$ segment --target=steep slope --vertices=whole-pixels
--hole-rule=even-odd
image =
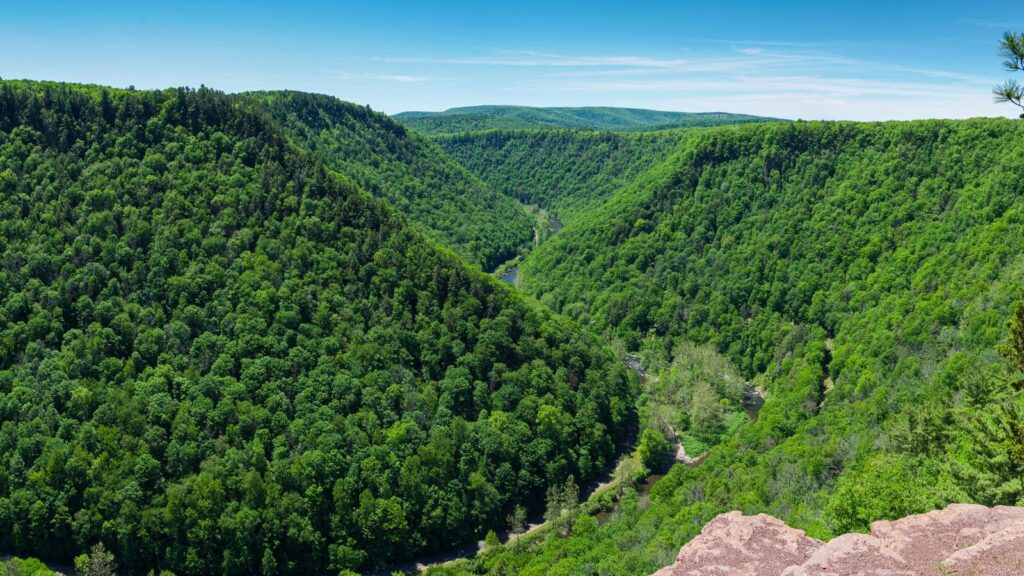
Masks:
[[[926,122],[878,124],[800,123],[713,129],[691,138],[683,152],[622,193],[582,225],[569,229],[530,257],[522,269],[525,288],[563,308],[570,304],[585,312],[585,317],[635,344],[648,333],[713,342],[731,354],[750,375],[765,369],[786,323],[815,325],[833,334],[840,324],[887,297],[918,292],[909,272],[928,273],[946,290],[979,277],[955,278],[958,271],[986,257],[1004,261],[1010,255],[995,236],[1015,218],[1020,201],[1014,156],[1018,127],[1010,121],[980,120],[965,122]],[[953,321],[960,311],[937,301],[928,305],[941,307],[940,322]],[[948,258],[923,271],[918,268],[940,255]],[[968,244],[971,235],[984,235],[985,243]],[[983,267],[975,271],[987,277],[996,272]],[[1013,246],[1019,239],[1011,235],[1005,240]]]
[[[403,112],[393,116],[410,128],[426,134],[447,134],[496,129],[538,129],[567,128],[589,130],[644,130],[771,121],[775,119],[747,115],[718,112],[700,113],[674,112],[612,107],[542,108],[518,106],[486,105],[454,108],[441,112]]]
[[[0,496],[0,551],[65,561],[101,541],[127,574],[169,569],[179,574],[317,574],[385,564],[417,553],[479,538],[519,502],[535,508],[548,487],[571,475],[585,483],[610,463],[631,419],[632,383],[610,350],[569,322],[529,302],[424,239],[390,209],[289,142],[260,101],[201,89],[139,92],[46,83],[4,82],[0,84]]]
[[[664,161],[691,132],[684,130],[674,130],[646,133],[589,132],[565,130],[516,130],[477,132],[435,137],[435,141],[450,155],[495,189],[524,203],[539,206],[550,211],[562,222],[569,223],[609,198],[614,191],[635,179],[643,172]]]
[[[819,539],[867,528],[872,521],[926,511],[953,502],[1024,504],[1021,376],[995,354],[1024,277],[1024,126],[1006,119],[873,124],[799,123],[709,129],[689,141],[682,152],[619,193],[583,222],[569,226],[531,254],[519,270],[524,287],[551,305],[641,351],[646,362],[658,361],[680,340],[710,343],[730,357],[767,399],[756,418],[712,450],[699,467],[675,466],[644,500],[627,492],[613,522],[584,525],[570,537],[531,543],[532,555],[503,550],[447,573],[577,574],[581,573],[648,574],[672,562],[677,550],[717,514],[731,510],[769,513]],[[1014,320],[1017,359],[1024,357],[1024,306]]]
[[[251,93],[265,103],[289,136],[318,155],[327,166],[350,177],[364,189],[385,200],[408,218],[420,230],[484,270],[491,270],[514,255],[531,241],[534,222],[519,205],[504,195],[497,193],[475,178],[423,136],[408,130],[387,116],[329,96],[294,92]]]

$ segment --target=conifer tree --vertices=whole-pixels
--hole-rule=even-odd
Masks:
[[[1010,333],[1008,342],[999,348],[1000,353],[1006,358],[1019,370],[1024,372],[1024,301],[1017,303],[1014,315],[1008,323]]]
[[[1007,31],[1000,42],[999,53],[1004,58],[1003,65],[1007,71],[1024,71],[1024,34],[1016,34]],[[992,89],[996,103],[1010,103],[1024,110],[1024,87],[1014,79],[1010,79]],[[1024,119],[1024,112],[1020,115]]]

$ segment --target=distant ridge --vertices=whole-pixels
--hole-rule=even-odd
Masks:
[[[397,114],[393,117],[413,129],[429,134],[448,134],[495,129],[540,129],[569,128],[587,130],[649,130],[670,128],[760,122],[780,121],[780,119],[722,112],[676,112],[629,108],[603,107],[554,107],[546,108],[506,105],[482,105],[476,106],[452,108],[442,112],[411,111]]]

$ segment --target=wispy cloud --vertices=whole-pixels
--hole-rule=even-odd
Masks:
[[[766,40],[740,39],[704,38],[687,38],[687,43],[702,44],[720,44],[734,46],[742,46],[747,45],[788,48],[820,48],[830,46],[833,44],[822,42],[788,41]]]
[[[788,117],[825,118],[912,118],[922,114],[953,116],[1002,113],[990,105],[989,88],[1000,79],[972,73],[851,58],[831,50],[794,43],[746,42],[733,41],[726,48],[698,51],[679,48],[676,55],[624,54],[569,54],[530,50],[495,50],[484,54],[462,57],[376,57],[377,65],[408,69],[412,65],[432,71],[467,68],[491,68],[496,95],[513,82],[521,92],[528,89],[551,102],[601,103],[672,103],[673,109],[721,110],[727,103],[732,111]],[[566,95],[552,101],[550,94]]]
[[[604,100],[623,96],[646,97],[653,101],[694,102],[720,109],[728,104],[731,109],[791,117],[845,118],[873,117],[908,118],[924,113],[950,116],[965,115],[962,110],[971,110],[967,103],[974,101],[978,105],[972,109],[992,113],[988,103],[988,89],[998,79],[939,69],[922,68],[854,59],[821,51],[791,50],[762,47],[734,48],[732,54],[690,59],[683,65],[655,70],[647,69],[577,70],[564,75],[558,90],[564,93],[582,93]]]
[[[678,79],[643,81],[584,82],[568,83],[563,86],[564,90],[641,92],[646,91],[666,92],[671,91],[685,91],[707,93],[741,94],[746,95],[784,92],[789,93],[818,94],[847,97],[882,96],[919,98],[936,96],[936,88],[932,83],[894,82],[856,78],[812,76],[754,76],[742,75],[723,79]]]
[[[993,82],[993,78],[938,69],[921,68],[860,60],[820,51],[771,49],[764,47],[733,47],[731,53],[681,58],[669,58],[635,55],[567,55],[533,51],[497,51],[497,56],[462,58],[380,58],[380,62],[431,64],[435,65],[511,67],[564,69],[571,68],[576,70],[549,73],[546,77],[565,78],[623,76],[662,76],[676,78],[670,83],[697,76],[712,74],[723,81],[728,81],[728,75],[757,74],[776,74],[783,78],[798,74],[809,74],[827,77],[843,74],[852,78],[835,80],[841,83],[859,77],[866,78],[887,72],[904,76],[916,76],[933,80],[967,84],[988,85]],[[659,85],[652,83],[635,83],[636,86]]]
[[[684,59],[666,59],[636,56],[568,56],[535,52],[517,52],[515,53],[501,53],[492,57],[446,58],[379,57],[374,59],[379,62],[403,64],[424,64],[468,66],[552,67],[631,67],[654,68],[670,68],[683,65],[688,61]]]
[[[374,61],[397,64],[421,64],[467,66],[498,66],[521,67],[644,69],[686,71],[715,71],[742,66],[791,63],[842,63],[851,61],[837,56],[807,52],[775,52],[766,57],[751,62],[748,57],[766,55],[764,48],[746,47],[733,50],[734,54],[729,56],[707,56],[683,58],[668,58],[637,55],[569,55],[532,51],[496,51],[494,56],[458,58],[378,57]]]
[[[895,65],[880,65],[883,69],[920,75],[933,78],[959,81],[964,83],[981,84],[989,85],[994,81],[993,78],[977,75],[960,73],[942,70],[929,69],[910,67]]]
[[[362,80],[391,82],[410,83],[417,83],[441,80],[441,78],[427,76],[423,76],[396,74],[354,74],[346,72],[339,72],[335,75],[340,79],[345,80]]]

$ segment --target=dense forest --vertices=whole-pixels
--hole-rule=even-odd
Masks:
[[[673,367],[685,342],[707,343],[725,355],[768,398],[755,421],[742,425],[697,467],[676,466],[644,499],[627,489],[615,520],[602,525],[581,521],[571,534],[554,534],[501,548],[473,560],[435,571],[442,574],[648,574],[672,561],[680,545],[699,533],[704,523],[723,511],[768,512],[820,539],[867,527],[872,520],[928,510],[953,502],[1024,505],[1024,407],[1020,394],[1024,364],[1024,306],[1012,311],[1024,278],[1024,129],[1015,121],[993,119],[896,123],[799,123],[719,128],[693,136],[681,152],[622,191],[583,222],[569,226],[530,255],[520,268],[523,286],[551,306],[641,351],[647,362]],[[690,414],[668,414],[678,423],[696,411],[692,395],[679,395]]]
[[[607,107],[545,108],[517,106],[485,105],[455,108],[440,112],[406,112],[395,114],[395,118],[408,127],[425,134],[451,134],[498,129],[503,130],[536,129],[618,130],[651,130],[771,121],[776,119],[720,112],[698,113],[673,112],[639,109]]]
[[[387,116],[329,96],[294,92],[251,93],[264,102],[289,136],[318,156],[326,166],[352,178],[359,186],[377,196],[405,215],[418,229],[453,250],[467,261],[489,271],[514,256],[531,241],[534,221],[514,200],[492,190],[470,174],[426,138],[408,130]]]
[[[519,503],[537,509],[549,486],[593,479],[611,463],[634,418],[635,381],[605,344],[438,248],[354,182],[376,182],[392,171],[335,157],[331,166],[348,168],[349,179],[297,144],[319,123],[297,113],[303,125],[284,129],[276,105],[302,107],[306,98],[230,96],[210,90],[133,91],[50,83],[0,82],[0,552],[65,561],[103,544],[123,573],[170,570],[180,574],[314,574],[362,569],[482,537]],[[327,122],[316,145],[344,148]],[[379,117],[364,111],[365,123],[380,123]]]
[[[820,539],[954,501],[1024,505],[1024,305],[1018,305],[1024,274],[1024,141],[1019,123],[1001,119],[872,123],[782,122],[630,133],[561,129],[495,130],[427,138],[378,113],[328,97],[291,92],[226,95],[206,88],[141,91],[51,83],[0,81],[0,553],[6,574],[50,574],[35,557],[77,566],[83,573],[351,574],[486,538],[486,550],[470,559],[432,569],[435,574],[646,575],[667,564],[707,521],[723,511],[768,512]],[[522,251],[549,212],[567,223],[557,235],[532,238],[535,248],[520,262],[517,292],[483,273]],[[581,508],[577,491],[614,468],[617,485]],[[544,511],[547,527],[501,544],[496,534]],[[680,449],[700,461],[675,467],[643,493]],[[648,376],[641,381],[620,361],[626,352],[638,353]]]
[[[605,201],[616,191],[652,167],[668,158],[692,131],[686,130],[669,130],[649,133],[593,132],[566,130],[496,130],[435,137],[435,141],[450,155],[495,189],[526,204],[538,206],[550,211],[562,222],[569,223]]]

